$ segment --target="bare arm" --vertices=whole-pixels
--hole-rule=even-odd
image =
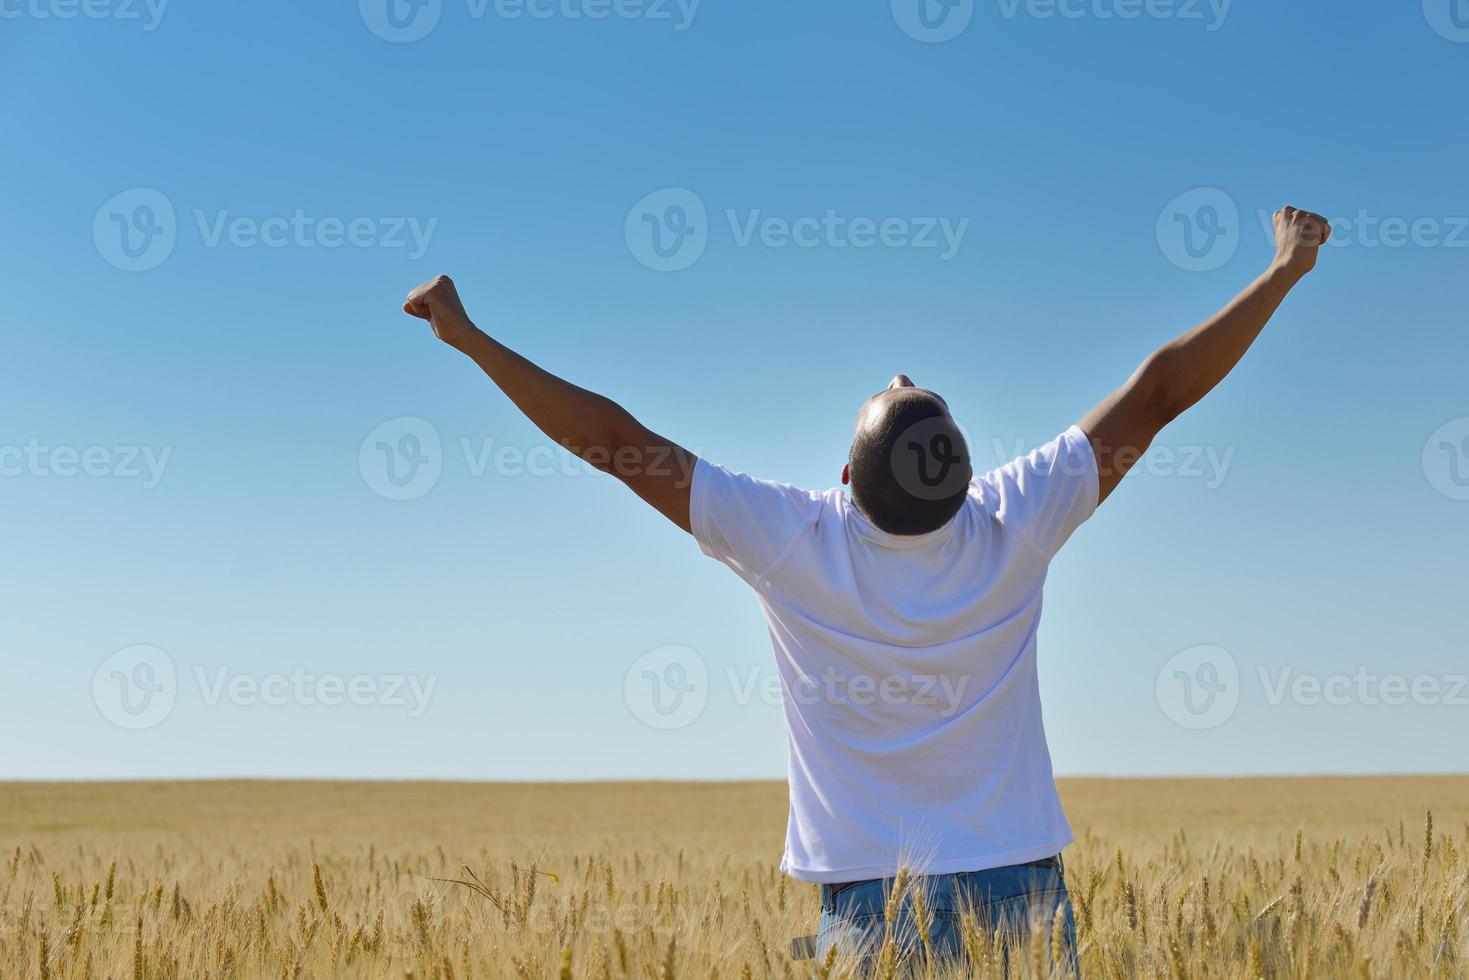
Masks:
[[[638,495],[683,530],[690,531],[690,488],[696,456],[647,429],[623,408],[604,396],[585,390],[556,377],[488,336],[469,320],[452,281],[444,275],[414,289],[403,306],[406,313],[430,321],[437,337],[469,356],[543,433],[594,467],[617,477]]]
[[[1106,500],[1130,468],[1144,454],[1159,431],[1210,392],[1236,366],[1279,307],[1287,294],[1315,265],[1318,250],[1330,234],[1330,225],[1319,215],[1287,207],[1274,215],[1277,256],[1268,269],[1219,313],[1195,329],[1157,349],[1123,386],[1100,403],[1078,424],[1090,439],[1100,474],[1099,503]]]

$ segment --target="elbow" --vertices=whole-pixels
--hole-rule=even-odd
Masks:
[[[1139,379],[1142,396],[1140,400],[1141,409],[1158,430],[1163,428],[1185,412],[1194,402],[1185,386],[1179,383],[1180,375],[1173,362],[1175,356],[1166,347],[1152,354],[1142,367]]]
[[[589,439],[586,449],[577,454],[595,470],[623,479],[639,471],[647,440],[646,430],[625,410],[608,400],[604,417],[606,421],[601,432]]]

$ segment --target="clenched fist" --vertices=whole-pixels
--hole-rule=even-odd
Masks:
[[[1274,236],[1277,248],[1275,264],[1297,276],[1303,276],[1315,267],[1319,249],[1330,237],[1331,227],[1326,218],[1314,213],[1287,206],[1273,215]]]
[[[441,275],[411,290],[403,307],[406,313],[430,322],[436,336],[444,342],[457,346],[477,329],[469,319],[452,280],[447,276]]]

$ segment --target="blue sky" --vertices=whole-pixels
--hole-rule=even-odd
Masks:
[[[835,483],[859,402],[898,370],[947,396],[983,465],[1054,436],[1122,380],[1150,349],[1212,313],[1269,261],[1259,215],[1289,202],[1335,218],[1339,238],[1233,377],[1159,439],[1164,454],[1129,479],[1054,564],[1041,637],[1042,685],[1056,770],[1070,774],[1456,771],[1469,730],[1463,556],[1469,548],[1469,346],[1462,289],[1469,258],[1462,95],[1469,77],[1469,11],[1460,0],[1397,4],[983,0],[920,12],[914,0],[838,4],[455,0],[312,4],[0,1],[0,127],[0,265],[6,276],[0,397],[1,778],[266,775],[447,778],[780,777],[786,760],[779,708],[758,693],[774,670],[757,605],[735,578],[612,481],[565,466],[479,373],[398,310],[406,290],[439,271],[453,274],[479,325],[552,370],[619,400],[657,430],[729,467],[812,487]],[[694,718],[669,728],[639,700],[646,657],[668,647],[705,676]],[[430,461],[404,488],[388,482],[380,443]]]

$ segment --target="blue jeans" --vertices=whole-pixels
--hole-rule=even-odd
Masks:
[[[891,932],[904,959],[911,961],[930,953],[938,960],[957,960],[966,954],[961,918],[969,916],[1005,946],[1029,942],[1036,933],[1049,961],[1053,937],[1060,940],[1061,963],[1050,964],[1064,976],[1079,976],[1074,918],[1060,856],[1025,864],[973,872],[916,877],[911,880]],[[871,964],[889,931],[884,912],[895,881],[889,878],[821,886],[821,920],[816,946],[817,957],[824,957],[832,945]],[[923,943],[913,915],[912,892],[921,888],[930,921],[928,944]],[[1059,935],[1054,935],[1057,912],[1063,917]]]

